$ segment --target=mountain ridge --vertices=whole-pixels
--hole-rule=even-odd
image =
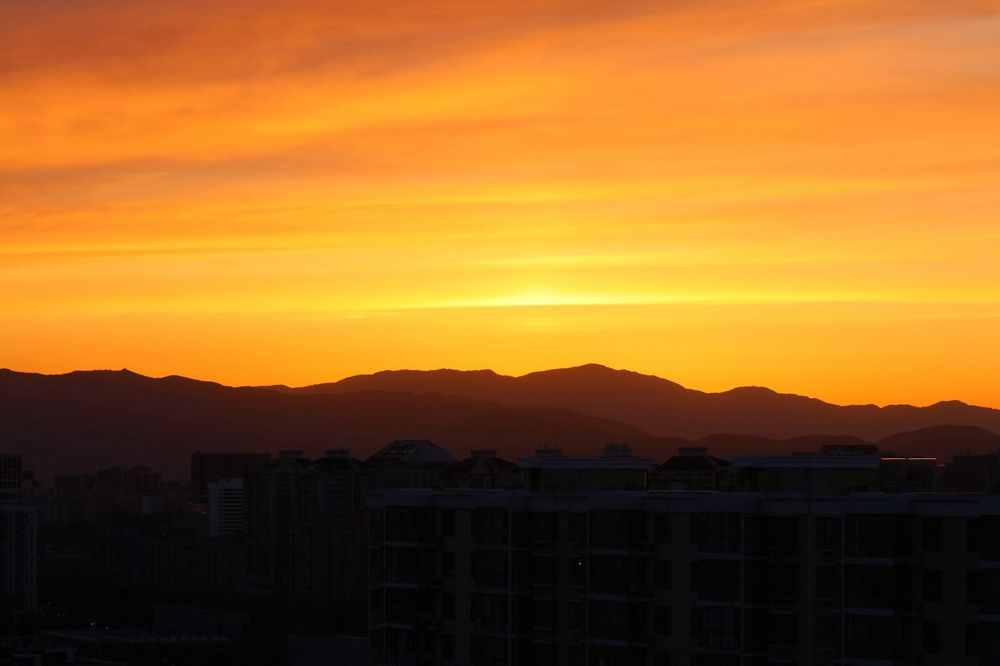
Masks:
[[[270,451],[296,447],[317,456],[326,449],[346,447],[362,458],[393,439],[428,438],[460,455],[476,448],[493,448],[511,459],[543,446],[560,446],[570,455],[593,455],[609,442],[629,443],[639,453],[661,461],[683,446],[708,446],[716,455],[781,454],[816,450],[824,444],[875,442],[900,455],[930,455],[946,458],[957,452],[989,452],[1000,448],[1000,411],[945,400],[930,406],[839,406],[804,396],[778,393],[762,387],[742,387],[722,393],[703,393],[654,376],[591,365],[510,377],[490,371],[387,371],[311,387],[259,386],[236,387],[174,375],[154,379],[128,370],[78,371],[57,375],[0,370],[0,449],[24,453],[40,474],[91,470],[100,466],[146,464],[183,476],[193,451]]]
[[[871,404],[840,405],[805,395],[778,392],[764,386],[741,386],[719,392],[702,392],[656,376],[591,364],[508,377],[491,371],[417,370],[382,371],[366,375],[355,375],[339,381],[288,389],[293,392],[328,394],[370,389],[466,396],[513,404],[541,404],[560,407],[629,423],[658,436],[699,436],[720,432],[727,432],[786,437],[818,433],[855,435],[876,439],[901,431],[942,424],[976,425],[1000,431],[1000,410],[968,404],[957,400],[944,400],[925,406],[894,404],[882,406]]]

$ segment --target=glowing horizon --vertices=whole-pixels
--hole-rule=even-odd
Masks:
[[[703,391],[753,384],[841,403],[931,403],[947,398],[1000,407],[1000,353],[1000,219],[1000,2],[983,0],[948,3],[855,0],[664,3],[376,1],[358,7],[305,0],[276,5],[262,0],[223,0],[210,12],[193,0],[140,3],[121,0],[13,0],[0,5],[0,295],[7,307],[0,335],[0,367],[43,372],[125,366],[150,375],[182,374],[236,384],[309,384],[386,368],[489,368],[509,374],[595,362],[657,375]]]

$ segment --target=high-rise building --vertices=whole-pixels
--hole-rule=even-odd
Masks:
[[[38,513],[34,506],[16,502],[0,502],[0,599],[5,610],[22,611],[36,609],[38,604],[37,581],[37,566],[38,558],[37,547]]]
[[[214,538],[231,536],[246,535],[248,528],[248,506],[246,481],[241,478],[211,481],[208,485],[208,498],[209,536]]]
[[[0,497],[5,496],[16,495],[20,493],[24,474],[22,456],[14,454],[4,454],[0,453]]]
[[[326,618],[335,629],[348,628],[354,631],[364,631],[364,604],[367,586],[363,466],[344,449],[333,449],[317,460],[309,460],[298,450],[283,451],[277,459],[253,477],[249,490],[251,513],[249,534],[253,572],[272,586],[277,596],[300,613]]]
[[[262,469],[270,462],[271,458],[270,454],[246,453],[211,453],[197,452],[192,455],[191,462],[191,472],[192,490],[195,500],[203,504],[208,503],[208,486],[211,482],[229,479],[249,479]]]

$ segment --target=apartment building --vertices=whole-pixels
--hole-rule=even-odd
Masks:
[[[0,498],[7,496],[18,495],[21,489],[23,474],[23,460],[20,455],[0,453]]]
[[[248,504],[246,482],[243,478],[214,480],[208,484],[208,500],[209,536],[215,538],[246,535],[248,530]]]
[[[17,612],[35,610],[38,605],[37,573],[38,559],[37,545],[38,523],[38,511],[34,506],[16,501],[0,501],[0,618],[9,611]]]
[[[961,666],[1000,663],[1000,497],[985,495],[855,493],[825,496],[803,493],[657,491],[611,489],[546,492],[504,489],[386,489],[369,497],[369,621],[372,664],[392,666],[406,664],[612,666],[707,666],[935,664]]]

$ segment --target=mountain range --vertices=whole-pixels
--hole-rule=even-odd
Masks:
[[[115,464],[146,464],[175,475],[184,475],[192,451],[272,451],[296,447],[316,456],[328,448],[350,447],[356,456],[363,457],[394,438],[427,438],[460,454],[476,448],[492,448],[509,457],[524,455],[539,446],[559,446],[570,454],[590,454],[607,442],[625,442],[644,455],[663,460],[681,446],[706,446],[719,455],[813,451],[824,443],[880,442],[881,449],[903,455],[949,456],[958,451],[983,452],[1000,448],[1000,410],[949,401],[924,407],[859,405],[842,406],[758,387],[743,387],[719,393],[700,392],[658,377],[593,364],[510,377],[487,370],[385,371],[307,387],[234,387],[176,376],[151,378],[128,371],[79,371],[56,376],[0,370],[0,449],[23,453],[40,475],[87,470]]]

